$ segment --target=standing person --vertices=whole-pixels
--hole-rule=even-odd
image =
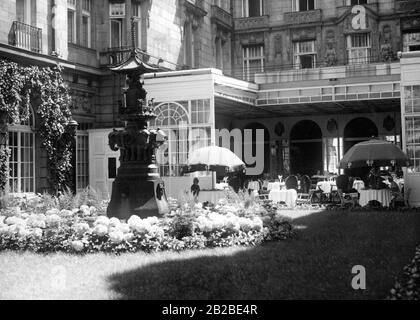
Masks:
[[[194,201],[197,201],[200,190],[199,183],[198,185],[199,181],[199,180],[196,176],[193,180],[193,185],[191,187],[191,191],[194,198]]]

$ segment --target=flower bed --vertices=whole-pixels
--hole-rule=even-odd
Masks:
[[[84,204],[74,209],[69,208],[74,201],[39,196],[0,212],[0,250],[28,250],[36,252],[52,252],[59,251],[80,253],[105,252],[119,253],[124,252],[174,250],[178,251],[185,249],[242,245],[248,246],[257,245],[267,241],[287,239],[295,235],[292,226],[273,210],[268,211],[255,202],[237,201],[221,201],[215,206],[203,208],[201,204],[171,202],[171,213],[163,217],[150,217],[142,219],[134,214],[126,221],[106,217],[104,211],[106,204],[100,203],[95,206]]]
[[[394,286],[390,291],[390,296],[389,294],[388,299],[393,300],[420,300],[420,245],[416,249],[414,257],[410,264],[404,267],[402,274],[396,282]]]

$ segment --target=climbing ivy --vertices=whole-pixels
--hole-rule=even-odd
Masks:
[[[71,113],[69,105],[70,99],[66,85],[61,75],[62,70],[59,66],[55,67],[22,66],[16,63],[0,59],[0,114],[6,114],[10,123],[17,123],[28,120],[31,105],[38,116],[39,125],[38,127],[43,147],[46,151],[48,159],[49,181],[52,188],[57,191],[65,189],[70,184],[71,161],[74,133],[68,124],[71,119]],[[0,148],[0,171],[7,165],[7,149],[3,144]],[[0,191],[4,190],[8,178],[6,174],[0,174]],[[1,150],[5,150],[6,154],[4,156]]]

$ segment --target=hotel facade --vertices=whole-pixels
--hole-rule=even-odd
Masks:
[[[161,72],[145,75],[144,79],[149,98],[154,98],[157,117],[150,125],[164,130],[169,138],[167,144],[158,151],[157,160],[169,195],[176,197],[191,183],[191,177],[183,176],[181,168],[186,164],[189,153],[196,148],[213,144],[227,146],[244,159],[249,175],[297,173],[310,175],[320,172],[338,173],[337,164],[346,151],[355,143],[375,137],[394,142],[403,148],[412,160],[412,165],[404,171],[406,190],[410,189],[409,205],[420,206],[420,50],[420,2],[404,0],[161,0],[11,0],[0,2],[0,57],[21,63],[48,66],[60,64],[72,98],[72,113],[78,124],[74,162],[74,180],[77,190],[89,185],[105,194],[109,194],[119,163],[119,153],[109,150],[107,134],[114,128],[122,127],[118,114],[125,79],[108,69],[126,59],[134,43],[143,61],[160,67]],[[9,125],[9,147],[15,151],[9,161],[10,174],[9,193],[41,192],[48,189],[46,159],[37,130],[37,121],[36,112],[29,123]],[[211,186],[212,176],[203,176],[200,182],[203,187]],[[249,158],[243,156],[246,148],[252,151]]]

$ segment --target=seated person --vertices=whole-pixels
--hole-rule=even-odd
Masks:
[[[400,191],[398,184],[390,177],[389,179],[388,177],[388,181],[390,182],[389,188],[391,189],[391,192],[395,193],[399,193]]]
[[[191,187],[191,191],[195,199],[198,197],[200,190],[200,188],[198,184],[199,183],[199,179],[198,178],[194,178],[193,181],[193,185]]]

